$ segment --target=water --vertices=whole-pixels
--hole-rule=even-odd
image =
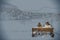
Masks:
[[[36,26],[39,21],[40,23],[40,20],[38,19],[34,19],[36,20],[25,20],[27,21],[19,20],[11,20],[5,21],[1,21],[2,27],[2,35],[4,40],[6,39],[7,40],[56,40],[59,36],[59,34],[58,33],[54,33],[55,35],[55,37],[53,38],[49,36],[51,35],[46,35],[40,36],[40,35],[36,37],[32,37],[32,27],[38,27]],[[56,30],[55,32],[57,32],[57,26],[56,28],[54,27]],[[43,25],[43,23],[45,22],[41,21]]]

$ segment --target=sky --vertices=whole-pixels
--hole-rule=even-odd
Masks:
[[[56,5],[55,1],[49,0],[5,0],[5,2],[6,2],[13,5],[17,6],[20,10],[27,11],[40,12],[48,12],[49,14],[49,12],[53,13],[57,13],[58,9],[57,11],[57,3]]]

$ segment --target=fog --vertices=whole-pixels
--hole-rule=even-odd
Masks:
[[[0,27],[1,29],[0,29],[0,35],[1,37],[0,38],[1,40],[60,40],[59,36],[60,37],[60,27],[59,26],[60,26],[60,19],[59,18],[60,18],[60,14],[59,14],[59,11],[58,8],[57,9],[53,9],[53,10],[51,9],[53,11],[48,11],[48,12],[46,12],[47,10],[45,11],[46,8],[43,9],[41,12],[37,11],[35,12],[35,11],[33,11],[30,8],[29,11],[27,11],[28,9],[26,11],[24,11],[26,7],[21,9],[21,10],[18,5],[15,5],[15,3],[10,3],[9,1],[5,1],[9,3],[4,3],[4,1],[1,2],[0,4],[1,4],[0,9],[1,11],[0,11]],[[36,37],[32,37],[32,27],[37,27],[38,22],[41,22],[42,25],[45,25],[45,22],[49,21],[51,25],[53,26],[54,29],[54,34],[55,34],[54,38],[50,37],[50,35],[43,35],[43,36],[41,36],[40,35]],[[34,10],[37,10],[38,9],[39,10],[38,8],[37,9],[35,9],[32,7]],[[48,7],[48,10],[50,10]],[[15,0],[16,1],[16,0]],[[12,2],[13,2],[13,1]],[[30,5],[31,6],[31,5]],[[18,7],[17,6],[18,6]],[[57,6],[56,7],[57,7]],[[29,8],[29,7],[28,7]],[[23,9],[23,10],[22,9]],[[30,11],[31,10],[31,11]]]

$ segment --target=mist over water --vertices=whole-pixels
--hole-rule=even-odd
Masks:
[[[14,5],[6,3],[3,3],[0,7],[1,7],[0,10],[1,10],[0,13],[0,29],[1,27],[0,32],[0,37],[1,35],[0,39],[3,40],[54,40],[52,39],[56,40],[60,40],[59,36],[60,38],[60,21],[59,17],[60,19],[60,14],[58,13],[48,13],[50,12],[46,13],[39,13],[35,12],[37,13],[33,12],[30,12],[26,11],[26,12],[21,10],[17,7]],[[54,27],[54,31],[55,37],[53,38],[49,37],[51,36],[49,35],[46,36],[46,35],[34,37],[33,39],[32,34],[32,27],[37,27],[38,22],[41,22],[44,27],[46,21],[49,21],[52,26]],[[3,2],[3,1],[2,0],[2,2]]]

